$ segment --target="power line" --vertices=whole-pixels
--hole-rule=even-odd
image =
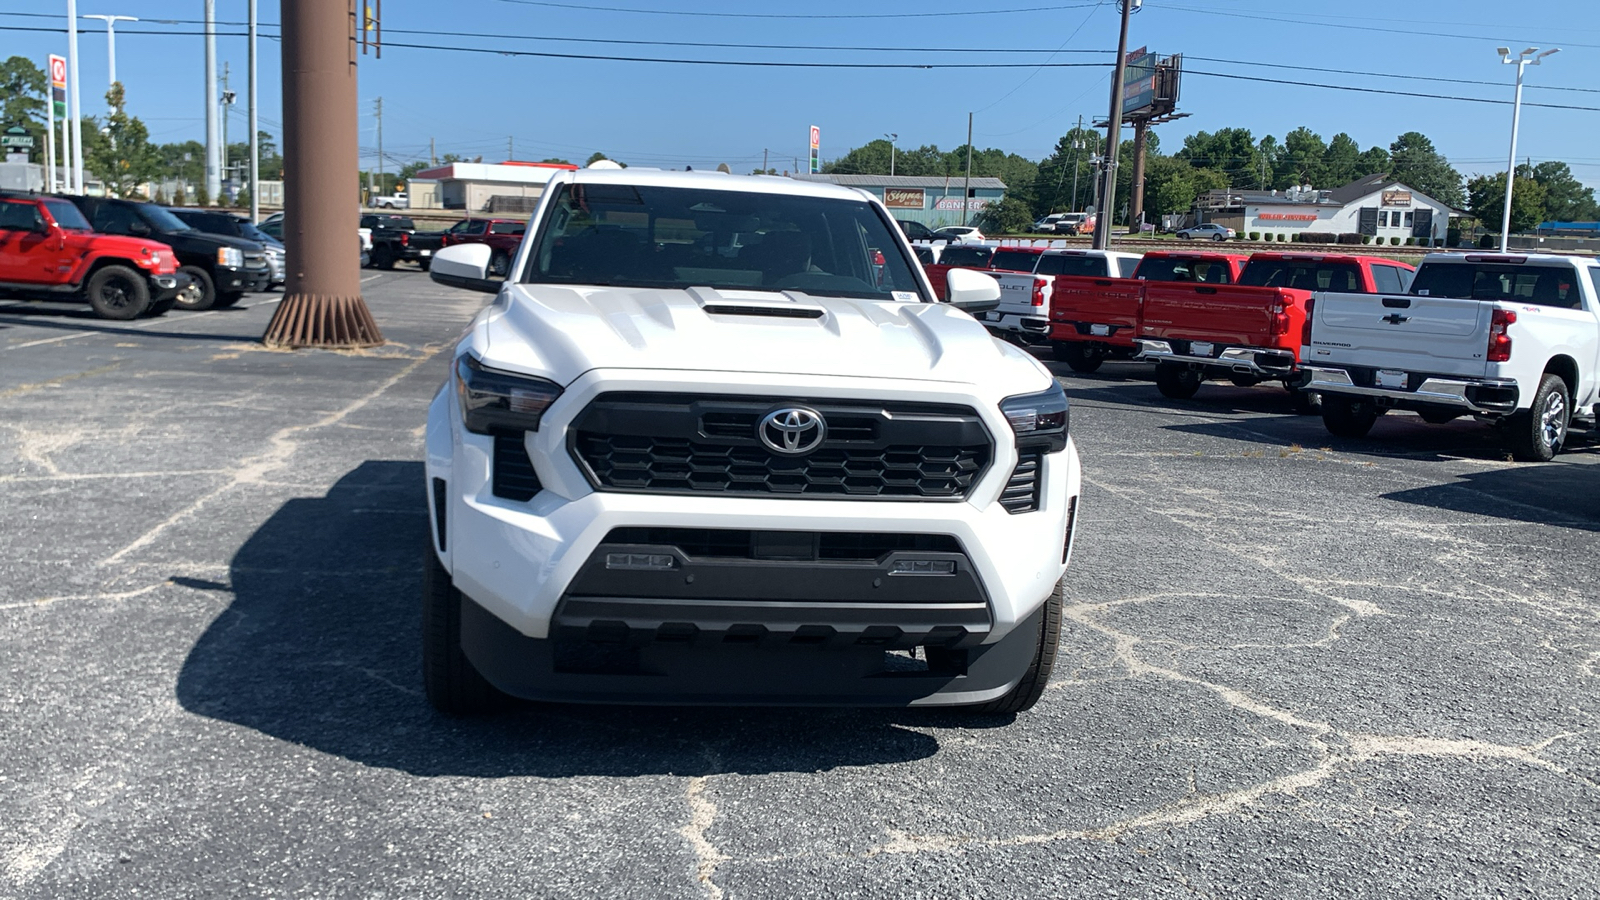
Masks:
[[[1335,85],[1225,73],[1185,69],[1185,75],[1191,75],[1304,87],[1365,93],[1498,105],[1511,105],[1513,101],[1509,100],[1432,94],[1343,85]],[[1593,107],[1559,104],[1525,102],[1522,106],[1600,112],[1600,107]]]
[[[416,44],[386,41],[386,47],[522,57],[689,65],[770,68],[859,69],[896,69],[919,70],[944,69],[1019,69],[1040,67],[1045,68],[1110,68],[1114,64],[1107,62],[1003,63],[990,62],[968,63],[895,63],[721,60],[647,57],[629,57],[594,54],[574,54],[540,51]]]
[[[712,18],[807,20],[944,18],[953,17],[988,16],[1037,12],[1054,12],[1064,9],[1083,8],[1092,4],[1085,3],[1021,8],[990,8],[941,12],[904,12],[871,14],[738,13],[694,11],[684,10],[659,10],[638,8],[598,6],[587,4],[555,2],[551,0],[496,0],[506,4],[589,11],[612,12],[652,15]]]
[[[1438,32],[1420,32],[1416,29],[1384,28],[1371,25],[1348,25],[1330,22],[1315,22],[1255,14],[1175,6],[1160,6],[1162,10],[1256,20],[1298,25],[1314,25],[1319,27],[1338,28],[1368,32],[1381,32],[1405,35],[1414,38],[1422,36],[1479,41],[1496,41],[1509,39],[1462,34]],[[1600,47],[1600,45],[1568,42],[1563,42],[1566,46],[1591,48]],[[1524,43],[1518,39],[1515,43]],[[1538,41],[1532,43],[1548,43]]]

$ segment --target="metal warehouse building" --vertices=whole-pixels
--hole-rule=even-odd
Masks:
[[[963,224],[964,205],[968,216],[972,216],[989,204],[1004,198],[1006,186],[1000,179],[992,177],[972,177],[969,185],[963,177],[863,175],[801,175],[793,176],[799,180],[818,181],[863,189],[881,198],[896,218],[920,222],[932,228]]]

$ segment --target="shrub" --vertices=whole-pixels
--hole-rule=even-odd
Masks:
[[[1406,237],[1404,240],[1404,246],[1413,246],[1416,240],[1412,237]]]
[[[1260,232],[1256,231],[1248,232],[1248,239],[1251,241],[1260,241]]]
[[[1298,240],[1305,243],[1328,244],[1338,243],[1341,236],[1331,232],[1304,232],[1297,236]]]
[[[1277,242],[1288,242],[1288,236],[1283,233],[1279,233],[1276,238]]]
[[[1364,234],[1361,234],[1361,243],[1364,245],[1368,245],[1372,243],[1373,236]]]
[[[1478,249],[1494,249],[1497,244],[1497,237],[1494,235],[1487,234],[1480,236],[1478,242]]]
[[[172,205],[179,206],[187,206],[187,199],[184,185],[180,182],[175,189],[172,201]]]
[[[1448,228],[1445,240],[1445,246],[1450,247],[1456,247],[1460,245],[1462,234],[1460,228]]]
[[[1341,233],[1337,235],[1337,243],[1345,245],[1357,245],[1362,243],[1361,238],[1362,236],[1358,233]]]
[[[1398,237],[1391,237],[1390,242],[1391,246],[1399,246],[1402,240]]]

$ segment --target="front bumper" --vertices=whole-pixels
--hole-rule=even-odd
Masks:
[[[192,284],[193,280],[189,275],[181,272],[165,275],[151,275],[147,278],[151,299],[153,303],[163,302],[174,298],[186,288]]]
[[[1296,372],[1296,361],[1294,352],[1280,348],[1264,348],[1240,346],[1225,346],[1214,355],[1198,355],[1191,352],[1179,352],[1170,341],[1137,337],[1136,341],[1140,348],[1139,358],[1152,361],[1195,365],[1268,378],[1284,378]]]
[[[272,274],[270,269],[264,265],[258,268],[243,268],[227,266],[216,266],[213,271],[213,277],[216,290],[221,293],[244,292],[264,292],[270,287]]]
[[[1358,383],[1349,369],[1306,365],[1302,370],[1306,373],[1300,386],[1302,390],[1333,394],[1343,394],[1377,398],[1386,406],[1403,409],[1448,407],[1482,415],[1501,416],[1516,412],[1520,389],[1514,379],[1477,379],[1408,372],[1408,381],[1421,376],[1415,390],[1384,387]]]
[[[1070,517],[1081,479],[1075,447],[1043,457],[1038,511],[1011,514],[998,502],[1018,460],[1017,449],[1002,441],[989,468],[965,500],[936,502],[606,492],[593,490],[565,446],[566,426],[602,391],[727,391],[726,374],[593,372],[572,384],[523,442],[543,489],[524,502],[493,495],[494,439],[463,431],[454,394],[442,389],[431,406],[427,431],[429,506],[438,556],[465,597],[463,647],[476,666],[501,689],[524,697],[739,702],[848,703],[978,703],[1004,693],[1020,676],[1038,633],[1032,622],[1066,569]],[[616,529],[688,529],[768,532],[781,535],[853,533],[938,536],[959,549],[952,576],[888,576],[896,555],[846,566],[779,558],[739,561],[718,572],[700,560],[677,557],[671,571],[637,575],[627,590],[595,584],[583,573],[615,548],[606,543]],[[910,401],[951,402],[951,394],[916,383],[861,384],[858,379],[814,378],[802,390],[807,396],[869,400],[887,395]],[[963,653],[965,673],[940,670],[916,677],[879,671],[887,650],[931,646]],[[578,637],[586,644],[617,644],[625,671],[580,671],[562,663],[564,644]],[[934,581],[943,592],[967,583],[971,590],[923,602],[900,586]],[[991,433],[1010,433],[994,402],[963,398],[981,413]],[[766,376],[747,376],[747,392],[778,395],[798,389]],[[648,544],[623,547],[618,552],[671,555],[672,548]],[[737,679],[696,675],[702,666],[707,673],[741,671]]]

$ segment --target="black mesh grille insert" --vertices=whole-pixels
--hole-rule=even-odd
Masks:
[[[523,432],[513,434],[507,433],[494,435],[494,455],[492,473],[492,492],[496,497],[516,501],[528,501],[540,491],[541,485],[526,451]]]
[[[1019,450],[1018,462],[1001,494],[1000,504],[1012,514],[1035,511],[1040,507],[1041,467],[1044,450],[1037,448]]]
[[[639,544],[677,547],[688,558],[758,559],[761,536],[773,533],[752,530],[655,527],[622,527],[611,530],[604,540],[604,544]],[[815,534],[815,558],[822,560],[877,560],[890,553],[908,551],[962,553],[962,547],[955,537],[948,535],[890,533],[822,532]],[[784,533],[785,538],[794,533]]]
[[[596,399],[574,422],[569,442],[573,453],[596,488],[613,491],[914,499],[964,499],[986,469],[992,456],[989,436],[976,412],[966,407],[910,403],[875,404],[840,401],[662,394],[608,394]],[[758,424],[767,413],[793,404],[817,410],[827,423],[827,437],[816,451],[799,457],[774,453],[758,439]]]

